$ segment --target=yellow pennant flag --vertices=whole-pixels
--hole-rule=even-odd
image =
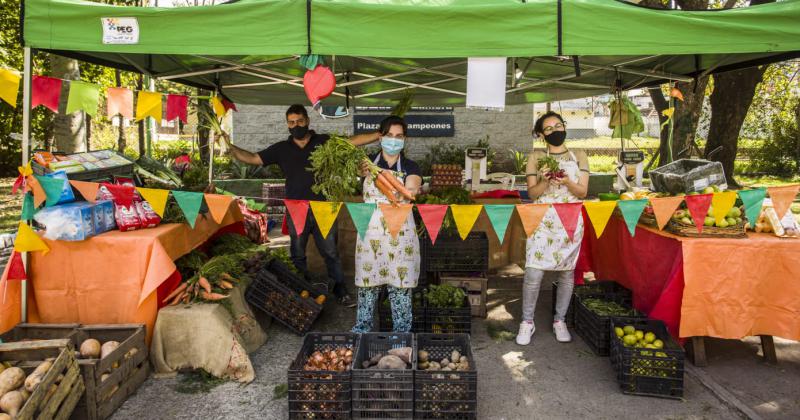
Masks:
[[[212,217],[217,224],[221,224],[224,218],[227,213],[231,203],[234,199],[234,196],[218,194],[205,194],[205,199]]]
[[[669,197],[651,198],[650,203],[653,209],[653,213],[656,219],[659,229],[662,231],[671,218],[675,211],[683,201],[683,197],[679,196],[677,197]]]
[[[725,191],[727,192],[714,193],[712,198],[713,216],[716,222],[719,222],[725,219],[728,213],[733,207],[737,198],[737,193],[733,191]]]
[[[157,92],[140,91],[137,96],[136,113],[136,121],[141,120],[147,117],[152,117],[159,123],[162,121],[162,94]]]
[[[20,174],[24,177],[25,177],[29,176],[33,174],[31,163],[32,162],[28,162],[25,166],[18,166],[18,170]]]
[[[584,201],[583,205],[592,224],[597,238],[601,236],[616,206],[616,201]]]
[[[136,189],[145,200],[149,203],[152,208],[159,216],[163,218],[165,209],[169,195],[169,190],[146,188],[137,187]]]
[[[0,99],[8,103],[11,107],[15,108],[17,103],[17,99],[21,77],[19,73],[15,71],[6,69],[0,69]]]
[[[413,208],[413,204],[388,204],[382,203],[378,205],[390,234],[393,238],[397,238],[400,231],[408,219],[408,217]]]
[[[332,227],[342,206],[341,202],[310,201],[310,207],[317,223],[324,238],[327,238],[328,234]]]
[[[517,212],[522,222],[526,237],[529,237],[533,235],[550,207],[550,204],[540,204],[520,204],[516,205]]]
[[[26,223],[21,221],[19,224],[17,235],[14,244],[14,250],[20,252],[24,252],[43,251],[43,255],[49,252],[49,248],[45,243]]]
[[[463,240],[465,240],[478,218],[483,207],[482,205],[451,205],[450,208],[456,224],[459,234]]]
[[[224,117],[226,113],[226,111],[225,107],[220,98],[215,96],[211,98],[211,101],[213,109],[216,115],[220,118]]]

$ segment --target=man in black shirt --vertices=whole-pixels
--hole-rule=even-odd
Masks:
[[[286,112],[286,120],[290,135],[287,140],[278,142],[257,153],[246,151],[231,144],[229,136],[223,135],[233,158],[245,163],[255,165],[263,165],[278,164],[286,178],[285,191],[287,199],[325,201],[322,195],[314,193],[311,188],[314,183],[313,173],[306,170],[310,166],[309,157],[316,147],[326,142],[330,136],[326,134],[319,134],[309,129],[309,119],[306,109],[301,105],[291,105]],[[334,282],[334,293],[342,304],[350,303],[344,281],[344,276],[336,244],[337,229],[335,223],[326,239],[323,236],[314,218],[311,214],[306,220],[305,229],[299,234],[295,231],[293,223],[288,223],[291,242],[291,255],[294,265],[303,272],[307,272],[306,248],[310,234],[313,235],[316,246],[325,260],[329,276]],[[376,132],[352,136],[349,141],[358,146],[380,140],[380,134]]]

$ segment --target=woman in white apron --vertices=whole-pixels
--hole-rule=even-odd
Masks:
[[[568,236],[554,208],[550,207],[535,233],[527,240],[526,259],[522,304],[523,308],[522,319],[516,341],[521,345],[528,345],[535,330],[533,319],[541,283],[546,273],[551,272],[558,277],[558,285],[553,330],[557,340],[561,342],[570,342],[571,338],[564,321],[574,286],[574,271],[583,236],[583,219],[579,217],[572,241]],[[527,182],[529,197],[537,203],[561,203],[578,202],[586,196],[589,176],[588,159],[583,151],[570,151],[565,147],[566,127],[563,119],[558,113],[548,112],[537,120],[534,127],[534,135],[544,140],[546,144],[546,151],[535,151],[529,156],[527,170]],[[563,173],[563,179],[547,179],[548,168],[538,168],[537,161],[544,156],[554,157]]]
[[[409,332],[412,326],[411,295],[412,288],[417,286],[420,264],[420,246],[411,212],[396,239],[391,236],[379,207],[373,214],[363,239],[357,238],[355,257],[355,284],[358,288],[357,321],[351,332],[363,333],[372,331],[374,311],[382,286],[387,285],[392,314],[394,332]],[[422,180],[418,165],[401,154],[404,146],[407,126],[402,118],[394,116],[385,119],[380,125],[381,139],[381,152],[371,159],[380,168],[393,171],[394,175],[413,194],[418,193]],[[388,199],[375,185],[370,177],[366,177],[363,184],[363,198],[366,203],[389,203]]]

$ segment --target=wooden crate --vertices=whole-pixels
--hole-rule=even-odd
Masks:
[[[20,323],[10,330],[0,335],[0,341],[4,343],[24,341],[46,340],[59,339],[71,339],[80,324],[42,324]]]
[[[86,387],[86,395],[80,401],[73,414],[72,419],[102,420],[109,417],[132,394],[139,388],[149,375],[150,369],[147,347],[145,343],[145,326],[141,324],[100,324],[96,325],[85,325],[78,329],[74,339],[77,348],[85,339],[94,338],[103,343],[114,340],[120,342],[119,347],[103,359],[77,359]],[[137,348],[137,353],[128,359],[124,356],[133,348]],[[103,381],[101,376],[110,372],[110,376]]]
[[[62,420],[68,419],[84,392],[84,385],[70,339],[59,339],[55,340],[27,341],[0,344],[0,361],[8,361],[24,370],[26,375],[31,373],[40,363],[47,359],[54,359],[52,367],[47,371],[42,381],[30,396],[14,419],[18,420],[47,419]],[[56,385],[55,391],[51,391],[52,385]]]
[[[440,284],[450,284],[457,287],[461,287],[467,289],[471,310],[472,316],[477,317],[486,317],[487,313],[486,303],[487,299],[488,280],[485,275],[478,276],[467,276],[451,273],[444,273],[439,276]]]

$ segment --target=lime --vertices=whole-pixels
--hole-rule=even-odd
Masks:
[[[725,228],[729,226],[729,224],[726,219],[722,219],[716,222],[716,227],[723,228]]]
[[[623,329],[619,327],[615,327],[614,330],[617,337],[623,337],[625,334]]]
[[[666,358],[667,356],[668,355],[662,352],[657,352],[654,354],[658,357]]]
[[[635,345],[637,340],[635,336],[628,334],[630,335],[626,335],[623,337],[623,341],[625,346],[631,346]]]
[[[656,336],[655,334],[651,332],[647,332],[644,336],[644,341],[649,344],[654,342],[656,338]]]
[[[645,348],[650,349],[656,349],[656,348],[653,344],[647,343],[646,345],[645,343]]]
[[[707,216],[704,221],[704,226],[713,226],[715,222],[715,220],[713,217],[709,216]]]
[[[627,325],[623,327],[623,332],[624,330],[625,335],[630,335],[634,334],[636,328],[630,325]]]
[[[693,220],[688,217],[684,217],[679,221],[682,223],[686,225],[693,225]]]
[[[664,347],[664,344],[662,340],[658,339],[655,339],[652,344],[654,345],[656,349],[660,349]]]
[[[637,339],[638,340],[642,340],[644,337],[644,332],[640,330],[636,330],[634,333],[634,334]]]
[[[731,217],[727,217],[726,220],[729,226],[735,226],[736,224],[736,219]]]
[[[715,192],[714,188],[710,186],[708,187],[707,187],[701,192],[704,194],[711,194]]]

